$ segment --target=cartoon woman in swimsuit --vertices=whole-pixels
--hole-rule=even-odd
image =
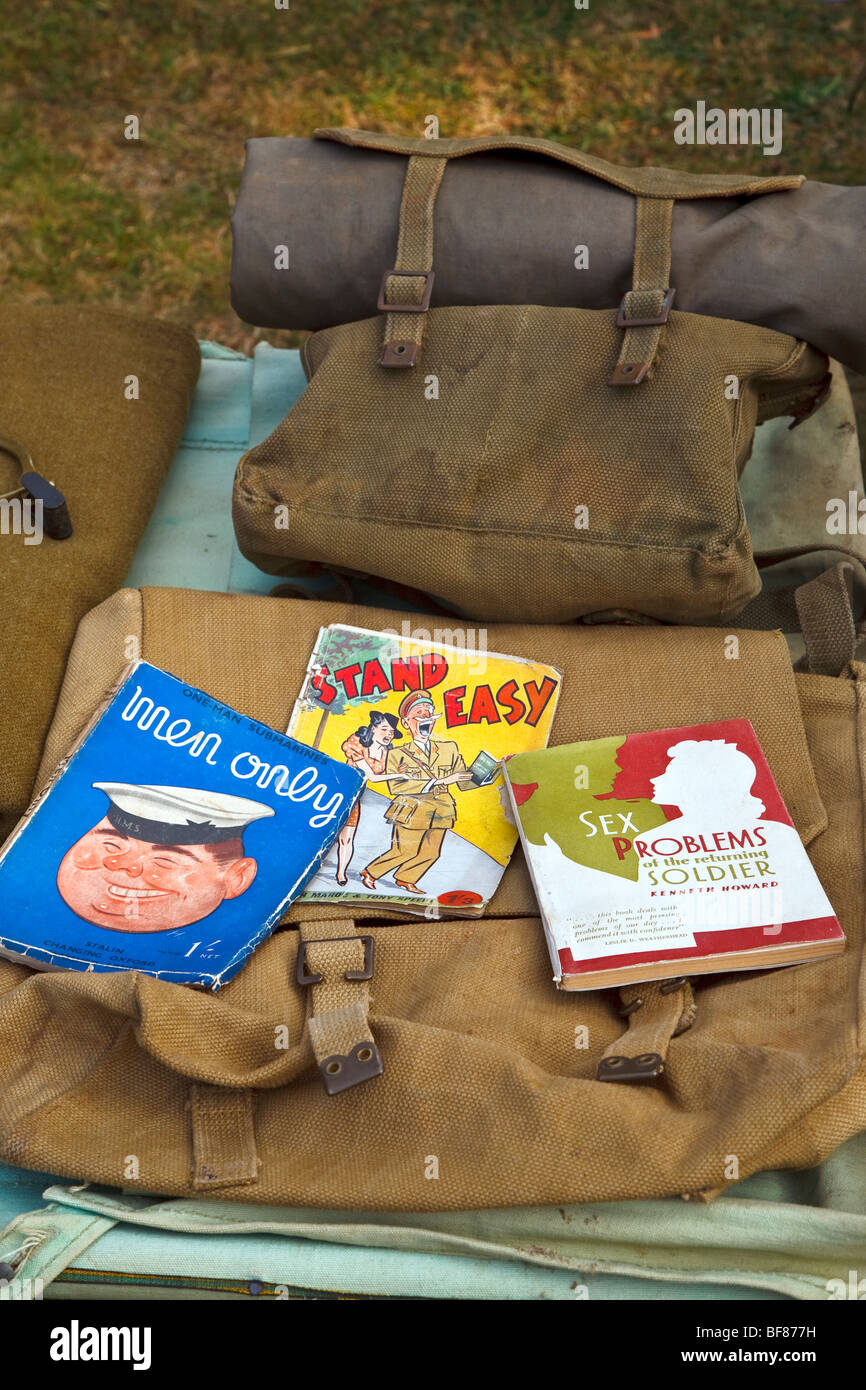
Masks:
[[[342,744],[342,752],[348,763],[363,774],[367,781],[382,781],[384,775],[388,750],[395,739],[400,739],[404,735],[399,731],[397,716],[381,711],[373,711],[367,726],[362,726]],[[360,798],[355,804],[338,837],[338,861],[336,875],[337,883],[344,887],[347,882],[347,871],[353,855],[354,842],[360,815]]]

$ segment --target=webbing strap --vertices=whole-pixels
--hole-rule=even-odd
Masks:
[[[254,1128],[255,1097],[251,1091],[204,1084],[194,1084],[191,1089],[190,1104],[193,1144],[193,1186],[197,1189],[211,1189],[257,1182],[258,1164]]]
[[[637,1081],[652,1080],[661,1075],[671,1038],[690,1027],[696,1014],[696,1005],[690,984],[685,978],[624,986],[620,991],[624,1012],[628,1018],[628,1027],[625,1034],[607,1047],[597,1069],[597,1079],[605,1081]]]
[[[403,368],[415,366],[422,340],[433,281],[433,246],[435,201],[448,159],[413,156],[409,159],[402,193],[397,250],[395,264],[383,277],[378,307],[386,313],[383,347],[379,361],[384,367]],[[392,306],[409,306],[401,309]]]
[[[297,979],[309,992],[306,1026],[325,1089],[330,1096],[382,1074],[384,1067],[368,1021],[370,993],[369,984],[373,968],[373,937],[357,934],[351,920],[305,921],[299,925],[299,945],[297,961]]]
[[[616,366],[607,383],[613,386],[637,385],[646,378],[655,360],[674,295],[669,285],[671,260],[671,232],[674,200],[638,196],[636,203],[636,214],[632,288],[623,298],[617,317],[617,325],[625,330]]]
[[[806,646],[806,669],[813,674],[838,676],[854,657],[858,642],[850,589],[853,566],[843,562],[832,567],[796,589],[794,596],[799,622]]]
[[[458,138],[403,137],[348,128],[319,128],[314,131],[315,138],[337,141],[348,146],[385,151],[404,156],[462,158],[486,152],[526,151],[562,162],[630,193],[658,198],[686,199],[754,195],[799,188],[805,180],[804,175],[776,174],[766,177],[738,174],[701,175],[649,166],[631,168],[615,165],[583,151],[547,139],[522,136],[505,136]]]

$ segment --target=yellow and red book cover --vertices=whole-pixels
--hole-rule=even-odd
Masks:
[[[431,918],[480,915],[496,888],[518,840],[501,770],[506,756],[547,745],[561,683],[561,673],[541,663],[486,651],[483,630],[449,644],[405,625],[404,632],[380,632],[336,624],[321,630],[289,727],[290,736],[356,768],[367,781],[362,797],[303,896],[303,901],[403,910]]]
[[[563,988],[579,989],[694,973],[785,964],[831,954],[844,947],[844,935],[787,810],[749,720],[735,720],[601,739],[515,755],[506,765],[507,780],[548,941],[556,982]]]

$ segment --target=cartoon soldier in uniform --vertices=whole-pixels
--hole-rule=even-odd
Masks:
[[[424,689],[406,695],[398,709],[399,721],[412,737],[407,745],[388,749],[385,778],[394,797],[384,816],[392,825],[391,847],[362,870],[361,878],[367,889],[375,889],[379,878],[391,872],[398,887],[407,892],[424,896],[417,883],[438,860],[446,831],[454,826],[458,809],[448,787],[455,785],[462,789],[474,779],[454,742],[433,740],[432,732],[437,719],[432,696]]]

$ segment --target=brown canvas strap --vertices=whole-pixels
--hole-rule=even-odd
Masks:
[[[435,201],[449,157],[413,154],[408,161],[401,202],[397,251],[394,266],[383,275],[377,307],[386,315],[380,365],[390,368],[412,368],[418,360],[434,283],[433,254]],[[623,298],[617,314],[617,326],[624,330],[619,356],[608,384],[616,386],[638,385],[647,377],[655,360],[675,293],[669,285],[671,257],[671,234],[674,199],[649,196],[637,196],[632,288]]]
[[[765,553],[758,559],[764,561],[762,590],[735,616],[737,629],[768,631],[777,629],[790,636],[801,634],[805,653],[795,662],[794,669],[799,672],[836,676],[841,674],[852,660],[862,660],[866,649],[866,567],[860,557],[841,547],[828,545],[824,550],[807,547]],[[715,627],[730,628],[730,618],[708,620]],[[781,574],[773,573],[790,562],[790,570],[783,583]],[[814,572],[815,562],[825,565],[825,569]],[[803,576],[811,567],[813,573],[808,579]]]
[[[408,161],[401,203],[397,251],[394,267],[384,273],[377,307],[386,314],[383,345],[379,365],[391,368],[407,368],[415,365],[422,340],[434,278],[433,263],[434,206],[448,159],[413,156]]]
[[[624,1014],[628,1019],[627,1033],[607,1047],[597,1069],[597,1079],[604,1081],[638,1081],[653,1080],[662,1074],[670,1039],[690,1027],[695,1017],[696,1007],[693,992],[688,981],[683,978],[624,986],[620,991]]]
[[[859,639],[855,624],[850,585],[852,566],[843,562],[826,570],[795,590],[794,597],[798,617],[806,648],[806,669],[812,674],[838,676],[854,658]]]
[[[554,159],[607,182],[632,194],[660,198],[686,199],[756,195],[799,188],[806,176],[794,174],[778,174],[762,177],[746,174],[696,174],[651,166],[618,166],[584,151],[548,139],[522,136],[451,138],[404,137],[349,128],[319,128],[314,131],[315,138],[335,141],[348,146],[428,159],[469,157],[486,152],[527,152]]]
[[[373,937],[356,934],[353,921],[339,920],[310,921],[299,924],[299,941],[296,970],[297,982],[309,990],[306,1026],[325,1089],[330,1096],[383,1074],[383,1064],[368,1021],[370,995],[369,982],[373,975],[374,956]]]
[[[253,1092],[247,1089],[234,1090],[229,1088],[204,1084],[193,1084],[189,1102],[193,1141],[193,1186],[198,1189],[211,1189],[257,1182],[258,1164],[254,1128],[255,1098]]]
[[[624,295],[617,316],[617,326],[625,330],[616,366],[607,383],[613,386],[632,386],[640,384],[648,375],[657,354],[675,292],[669,285],[671,260],[671,233],[674,202],[670,199],[638,197],[636,201],[636,217],[632,289]]]

